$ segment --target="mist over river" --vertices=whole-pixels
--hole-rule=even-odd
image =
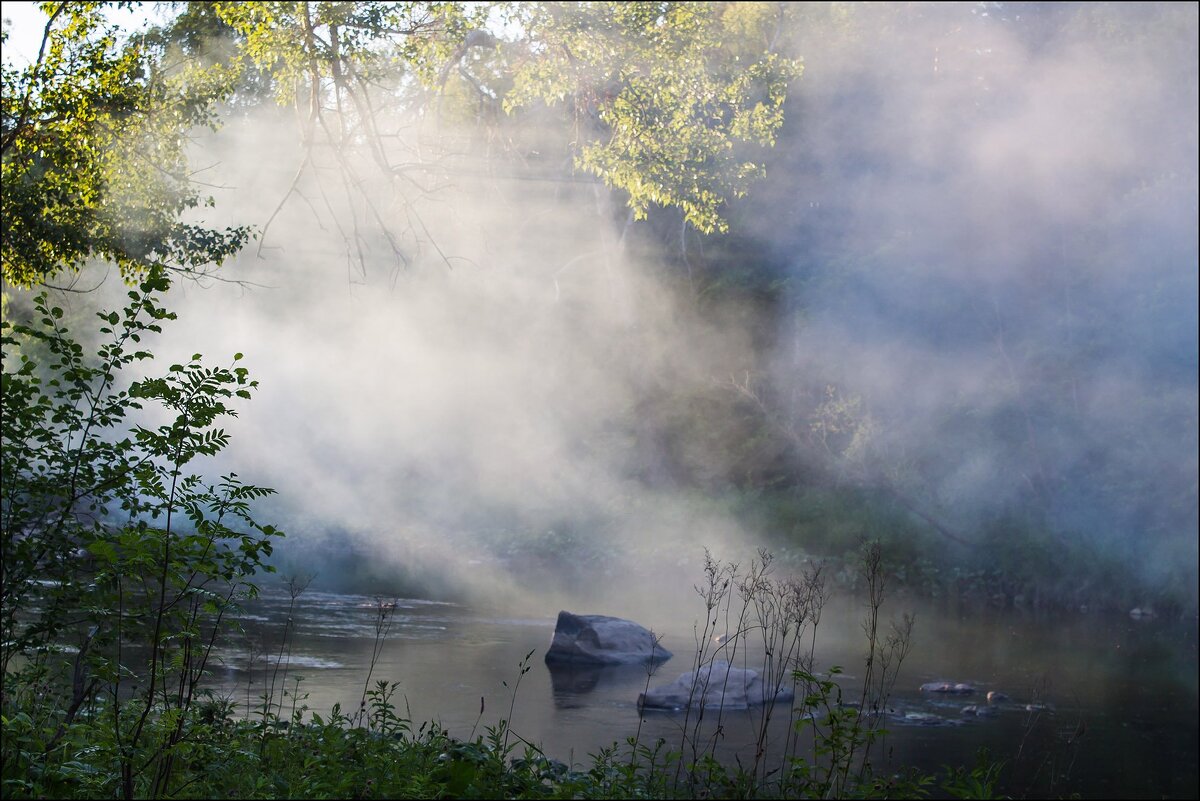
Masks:
[[[1050,797],[1076,792],[1085,798],[1193,798],[1197,796],[1197,635],[1195,621],[1144,620],[1084,613],[1050,616],[974,609],[962,615],[947,606],[899,597],[885,606],[884,615],[912,612],[916,617],[912,646],[890,700],[885,737],[873,746],[872,761],[880,773],[910,765],[934,772],[946,765],[972,765],[981,747],[1005,764],[1001,790],[1012,797]],[[636,698],[647,687],[668,683],[692,668],[697,617],[669,603],[643,608],[637,620],[654,630],[674,656],[648,678],[644,667],[550,670],[542,660],[554,630],[557,608],[538,615],[512,615],[495,607],[399,598],[369,683],[397,682],[396,706],[415,722],[437,721],[458,737],[467,738],[510,718],[513,733],[577,768],[590,766],[589,754],[637,735],[644,744],[663,738],[670,749],[680,748],[683,712],[638,713]],[[287,592],[274,577],[239,619],[245,634],[218,652],[210,683],[238,704],[256,704],[275,674],[276,694],[285,685],[284,715],[289,714],[299,676],[299,704],[325,717],[335,703],[353,715],[362,696],[375,642],[379,597],[306,590],[297,601],[281,667],[276,675],[289,601]],[[830,599],[817,630],[815,669],[842,666],[840,683],[847,699],[858,698],[866,646],[860,625],[866,608],[842,591]],[[717,753],[724,760],[752,760],[760,710],[725,713]],[[971,683],[977,690],[972,696],[940,696],[919,691],[920,684],[943,680]],[[778,761],[787,733],[787,705],[780,705],[769,728],[772,758]],[[1009,695],[993,718],[963,714],[963,706],[981,704],[991,689]],[[614,610],[587,608],[574,612],[608,614]],[[530,670],[522,676],[521,665],[528,654]]]
[[[0,796],[7,797],[732,797],[771,796],[1200,798],[1200,228],[1200,3],[145,3],[3,4],[0,524]],[[655,668],[551,668],[545,661],[560,611],[636,620],[674,656]],[[734,666],[785,677],[797,700],[744,710],[642,711],[638,697],[732,653]],[[387,726],[354,732],[385,699],[428,741],[395,743]],[[505,768],[512,744],[593,774],[584,781],[542,761]],[[223,704],[193,694],[201,678]],[[236,604],[246,581],[263,594]]]

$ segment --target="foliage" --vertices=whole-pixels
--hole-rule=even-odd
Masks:
[[[699,3],[619,2],[518,4],[513,18],[528,39],[528,52],[518,61],[505,106],[510,112],[535,99],[548,103],[569,102],[578,144],[576,166],[627,192],[634,219],[645,219],[651,204],[680,208],[687,222],[704,233],[728,230],[720,209],[727,200],[745,195],[752,180],[763,175],[763,166],[742,155],[743,145],[771,146],[783,121],[783,106],[789,82],[800,76],[800,64],[774,51],[783,9],[769,3]]]
[[[276,99],[283,103],[318,98],[331,86],[336,96],[386,76],[389,70],[413,73],[425,82],[433,82],[447,59],[461,46],[470,30],[484,21],[487,9],[459,3],[365,2],[315,3],[286,0],[282,2],[222,2],[214,5],[220,21],[239,34],[243,66],[253,65],[270,77]]]
[[[680,208],[687,222],[705,232],[728,229],[722,209],[729,200],[743,195],[764,170],[751,153],[774,144],[788,86],[800,73],[800,64],[775,52],[782,11],[769,3],[395,3],[223,2],[214,6],[221,25],[237,33],[240,56],[230,62],[266,77],[280,103],[295,103],[303,121],[305,143],[327,143],[353,184],[360,181],[348,158],[356,149],[411,192],[414,172],[435,167],[428,159],[415,164],[380,133],[395,124],[387,115],[395,111],[412,119],[477,120],[473,107],[492,109],[484,123],[495,129],[499,108],[538,127],[534,104],[564,104],[567,115],[556,120],[558,145],[573,154],[575,167],[626,193],[632,218],[645,219],[651,206]],[[192,36],[196,27],[188,24],[177,35]]]
[[[195,69],[164,70],[159,53],[137,40],[121,41],[121,31],[105,20],[101,3],[44,3],[48,19],[37,61],[20,69],[4,61],[0,132],[4,192],[0,203],[4,281],[27,288],[79,268],[90,258],[111,261],[131,281],[157,267],[199,273],[238,250],[248,239],[249,229],[241,226],[217,231],[183,219],[184,214],[206,203],[189,180],[185,152],[188,131],[196,125],[215,125],[211,102],[228,92],[227,74]]]
[[[242,482],[233,472],[211,483],[190,469],[202,457],[216,456],[229,442],[222,419],[235,416],[234,399],[249,399],[257,384],[241,366],[206,367],[199,354],[159,376],[128,378],[153,358],[144,341],[176,316],[157,301],[170,285],[161,268],[147,274],[122,311],[97,313],[105,340],[90,357],[63,324],[63,311],[43,294],[36,299],[34,320],[3,324],[2,497],[0,516],[3,565],[0,575],[0,662],[4,685],[6,795],[34,788],[56,796],[82,777],[85,793],[113,781],[128,798],[140,787],[159,795],[172,785],[172,772],[195,748],[191,713],[226,611],[255,590],[250,580],[263,566],[280,531],[254,521],[250,504],[272,491]],[[81,747],[89,753],[88,772],[76,774]]]

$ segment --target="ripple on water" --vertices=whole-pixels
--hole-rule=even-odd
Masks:
[[[345,664],[334,659],[304,654],[283,654],[282,659],[278,653],[257,656],[253,663],[253,669],[260,669],[279,665],[291,668],[306,668],[318,670],[329,670],[346,668]],[[225,650],[213,654],[217,663],[227,670],[246,671],[250,666],[247,653]]]

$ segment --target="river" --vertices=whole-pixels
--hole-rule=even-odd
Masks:
[[[1049,616],[976,609],[959,614],[943,606],[917,601],[899,604],[916,615],[913,643],[891,697],[886,739],[874,746],[873,763],[878,771],[908,765],[933,771],[947,764],[972,764],[980,747],[1006,762],[1002,791],[1017,798],[1078,794],[1085,798],[1196,798],[1198,737],[1197,632],[1195,621],[1142,620],[1085,613]],[[455,603],[399,598],[370,679],[399,682],[397,705],[415,721],[435,720],[462,738],[508,718],[514,732],[565,763],[588,763],[588,754],[637,734],[644,743],[664,738],[672,749],[680,745],[683,713],[638,713],[636,698],[646,685],[665,684],[690,669],[696,641],[691,622],[676,618],[656,631],[675,656],[648,679],[643,667],[552,673],[543,662],[558,609],[535,616],[513,616]],[[323,715],[336,703],[352,713],[359,705],[376,641],[377,597],[308,590],[296,601],[286,660],[289,692],[299,682],[300,703]],[[289,595],[268,585],[260,598],[247,604],[239,621],[246,632],[217,656],[211,682],[238,703],[255,702],[275,672],[271,666],[283,641]],[[839,665],[846,698],[857,697],[865,650],[860,625],[863,612],[852,599],[835,597],[822,617],[817,639],[816,668]],[[718,753],[727,758],[752,756],[758,712],[727,714]],[[921,693],[920,684],[943,680],[970,683],[978,692],[968,697]],[[1009,695],[992,718],[962,714],[963,706],[979,703],[990,689]],[[785,742],[785,710],[770,729],[774,743]],[[604,609],[573,609],[581,613],[609,613]],[[531,651],[526,674],[520,667]]]

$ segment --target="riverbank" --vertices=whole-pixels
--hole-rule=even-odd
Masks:
[[[636,735],[595,753],[586,762],[567,764],[511,731],[504,720],[471,738],[457,739],[436,723],[415,724],[395,712],[395,686],[383,681],[367,693],[365,705],[352,717],[335,708],[328,716],[312,714],[304,724],[306,708],[298,707],[289,722],[264,710],[258,721],[234,718],[236,707],[212,697],[197,706],[186,726],[190,736],[176,746],[174,777],[166,795],[177,798],[558,798],[581,799],[643,798],[860,797],[923,798],[931,791],[957,798],[993,798],[1003,765],[982,754],[977,765],[930,774],[909,770],[879,775],[857,757],[871,738],[868,727],[849,709],[840,710],[825,697],[810,699],[826,711],[818,741],[827,750],[826,758],[811,762],[796,755],[765,772],[725,765],[705,754],[691,760],[662,740],[642,743]],[[32,760],[11,746],[34,736],[25,714],[6,721],[4,796],[10,798],[111,798],[117,790],[114,751],[119,748],[101,715],[69,726],[55,760]],[[140,780],[134,797],[149,797],[148,776]]]

